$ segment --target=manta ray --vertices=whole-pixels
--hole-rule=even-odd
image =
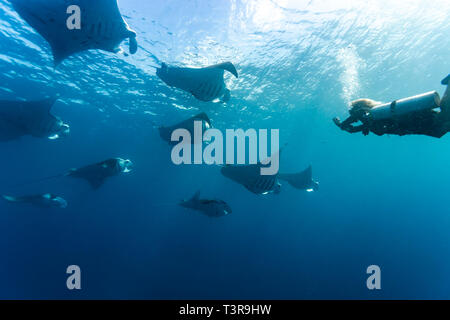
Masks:
[[[226,88],[224,80],[224,70],[228,71],[238,78],[238,74],[234,65],[230,62],[223,63],[203,68],[189,68],[171,67],[164,63],[157,70],[157,76],[169,86],[178,88],[192,94],[197,99],[205,102],[209,102],[219,98],[224,102],[230,101],[230,90]]]
[[[264,195],[272,193],[276,194],[280,193],[281,185],[278,180],[278,175],[261,175],[261,169],[264,165],[260,164],[242,165],[227,165],[221,168],[221,174],[239,184],[243,185],[246,189],[255,194],[259,194]]]
[[[70,127],[58,118],[52,115],[50,111],[57,99],[51,98],[37,101],[0,101],[0,142],[15,140],[23,136],[28,135],[39,138],[43,138],[56,139],[63,136],[67,136],[70,132]]]
[[[113,158],[98,163],[79,168],[70,169],[64,176],[81,179],[86,181],[90,184],[93,189],[98,189],[105,183],[106,179],[117,175],[121,173],[126,173],[131,172],[133,164],[131,160],[127,160],[119,158]]]
[[[54,208],[52,207],[61,208],[66,208],[68,204],[66,200],[61,197],[57,196],[53,194],[48,193],[46,194],[32,195],[16,197],[4,195],[2,196],[4,200],[13,203],[19,203],[30,204],[34,206],[45,208]]]
[[[123,18],[119,11],[117,0],[11,0],[13,7],[26,22],[32,27],[50,44],[52,51],[55,65],[60,64],[63,60],[72,55],[86,50],[97,49],[115,53],[120,51],[119,45],[124,39],[128,38],[130,42],[130,54],[136,53],[138,47],[136,39],[136,32],[131,29]],[[67,13],[68,7],[74,5],[78,6],[81,11],[81,29],[69,29],[67,25],[67,21],[71,16]]]
[[[159,127],[160,138],[172,145],[179,143],[175,141],[171,141],[171,136],[174,131],[178,129],[183,129],[188,130],[192,137],[194,137],[194,121],[202,121],[202,130],[208,129],[212,127],[211,122],[207,114],[203,112],[179,123],[171,126],[165,127]]]
[[[198,211],[207,216],[216,218],[225,216],[231,214],[232,210],[230,206],[225,202],[221,200],[212,200],[200,199],[200,191],[197,191],[191,199],[182,201],[178,204],[182,207]]]
[[[265,166],[259,163],[258,164],[246,165],[227,165],[221,168],[221,174],[246,188],[246,189],[255,194],[264,195],[272,193],[275,194],[279,194],[281,190],[281,185],[280,180],[285,180],[292,186],[297,189],[310,191],[314,191],[318,190],[318,182],[313,181],[312,176],[312,168],[311,166],[307,169],[299,173],[291,174],[261,175],[261,168]]]
[[[312,173],[312,166],[310,166],[303,171],[299,173],[289,174],[279,174],[279,179],[282,180],[287,181],[290,185],[296,189],[303,190],[310,192],[314,191],[318,191],[319,187],[319,182],[313,180]]]

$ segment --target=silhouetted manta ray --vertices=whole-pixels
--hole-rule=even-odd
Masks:
[[[127,173],[131,171],[133,165],[131,161],[119,158],[113,158],[95,164],[75,169],[68,170],[70,171],[63,176],[65,176],[82,179],[87,181],[94,189],[98,189],[103,185],[107,178],[117,175],[121,173]]]
[[[179,123],[175,125],[167,127],[159,127],[160,137],[165,141],[172,145],[179,143],[171,141],[171,136],[174,131],[178,129],[185,129],[190,132],[192,138],[194,135],[194,121],[202,121],[203,127],[202,125],[203,130],[208,129],[212,127],[211,122],[207,114],[203,112]],[[191,142],[194,143],[193,139]]]
[[[169,86],[178,88],[192,94],[196,99],[207,102],[220,98],[225,102],[230,99],[230,90],[226,88],[224,80],[224,71],[226,70],[233,74],[238,79],[238,74],[234,65],[230,62],[223,63],[203,68],[190,68],[170,67],[163,63],[161,67],[157,69],[157,76]]]
[[[128,25],[123,18],[119,11],[117,0],[15,0],[11,0],[13,6],[23,19],[39,33],[50,45],[52,49],[55,65],[57,65],[68,57],[76,53],[92,49],[98,49],[115,53],[120,51],[119,45],[124,39],[129,38],[130,44],[130,54],[136,53],[138,47],[136,39],[136,33]],[[76,5],[80,7],[81,11],[81,29],[70,30],[67,26],[67,20],[70,16],[67,12],[69,5]]]
[[[61,197],[48,193],[46,194],[32,195],[16,197],[4,195],[2,196],[4,200],[13,203],[19,203],[30,204],[38,207],[49,208],[55,207],[60,208],[66,208],[68,204],[66,200]]]
[[[221,172],[224,176],[243,186],[252,193],[265,195],[271,193],[278,194],[281,190],[281,185],[279,180],[284,180],[297,189],[312,191],[318,190],[318,182],[312,181],[312,168],[311,166],[306,170],[296,174],[261,175],[261,169],[265,166],[261,164],[255,164],[253,165],[227,165],[221,168]]]
[[[192,198],[188,200],[184,200],[179,203],[180,206],[190,209],[198,211],[205,215],[209,217],[220,217],[228,215],[232,213],[231,207],[225,202],[221,200],[214,200],[200,199],[200,192],[199,190]]]
[[[14,140],[26,135],[30,135],[34,137],[43,138],[55,139],[69,134],[70,130],[69,126],[56,117],[51,114],[50,110],[57,99],[52,98],[43,100],[26,102],[24,101],[0,101],[0,141],[7,141]]]

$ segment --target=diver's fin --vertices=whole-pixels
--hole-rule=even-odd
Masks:
[[[441,81],[442,86],[443,85],[449,85],[450,78],[450,74],[445,78]]]
[[[15,197],[4,195],[2,195],[2,198],[7,201],[10,202],[20,202],[20,199],[19,199]]]
[[[234,65],[230,62],[225,62],[220,64],[214,65],[208,68],[217,68],[222,69],[228,71],[234,75],[237,79],[239,77],[238,74],[238,73]]]

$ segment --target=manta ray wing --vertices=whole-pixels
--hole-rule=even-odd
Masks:
[[[25,129],[21,124],[21,110],[20,106],[23,102],[11,101],[0,101],[0,140],[1,142],[14,140],[23,136],[27,134]]]
[[[26,129],[27,134],[30,134],[37,137],[42,137],[48,135],[53,129],[55,125],[59,120],[49,112],[57,99],[55,98],[50,98],[44,100],[27,102],[23,104],[21,123],[22,127]]]
[[[98,189],[105,183],[106,177],[104,176],[86,172],[81,172],[77,174],[71,174],[70,176],[84,180],[88,182],[90,186],[94,189]]]
[[[196,98],[202,101],[211,101],[222,96],[225,96],[223,100],[228,102],[229,98],[230,92],[226,87],[224,81],[224,71],[228,71],[238,78],[238,73],[234,65],[230,62],[225,62],[223,63],[200,69],[201,79],[198,83],[197,87],[193,90],[191,92]]]
[[[188,68],[170,67],[164,64],[157,70],[157,74],[168,86],[175,87],[190,93],[196,98],[201,101],[208,102],[221,97],[224,97],[224,101],[229,100],[229,90],[226,88],[224,80],[224,72],[225,70],[229,71],[237,77],[238,75],[236,69],[232,63],[228,62],[204,68]]]
[[[224,73],[223,69],[217,68],[206,68],[200,69],[196,72],[197,78],[191,83],[192,87],[190,91],[193,96],[199,100],[207,102],[211,101],[219,97],[224,94],[225,87],[224,78]]]
[[[312,173],[312,166],[309,166],[308,168],[303,171],[299,173],[293,174],[281,174],[280,173],[279,178],[286,181],[293,187],[297,189],[305,190],[306,189],[311,188],[313,182]]]
[[[199,203],[200,201],[200,194],[201,194],[200,190],[198,190],[189,201],[193,203]]]
[[[93,189],[99,189],[105,182],[108,176],[102,172],[100,164],[95,164],[93,165],[89,165],[81,168],[75,169],[70,170],[66,175],[67,176],[84,180],[90,184]]]
[[[105,183],[106,177],[85,177],[85,178],[89,183],[93,189],[97,190],[98,189]]]
[[[261,175],[255,179],[249,184],[245,185],[246,188],[250,191],[256,194],[264,194],[273,191],[275,189],[277,182],[276,176],[263,176]]]
[[[5,120],[1,115],[0,118],[0,142],[4,142],[13,140],[17,139],[26,134],[23,129],[20,128],[10,122]]]
[[[22,202],[21,198],[17,197],[10,196],[6,195],[2,195],[2,197],[5,201],[10,202]]]
[[[56,66],[65,59],[73,54],[92,49],[98,49],[110,52],[117,52],[119,44],[126,38],[130,38],[130,53],[135,53],[137,49],[137,44],[135,39],[136,33],[131,30],[121,15],[118,8],[117,0],[53,0],[49,1],[45,0],[12,0],[13,6],[23,19],[39,33],[51,46],[55,64]],[[70,30],[67,26],[67,20],[69,16],[66,9],[71,5],[76,5],[80,7],[81,11],[81,29],[76,29]]]
[[[237,79],[239,76],[235,66],[230,62],[225,62],[223,63],[208,67],[209,68],[215,68],[222,69],[228,71],[234,75]]]
[[[206,113],[204,112],[203,112],[199,114],[194,117],[194,120],[201,120],[206,122],[209,126],[210,127],[212,127],[212,124],[210,119]]]
[[[57,98],[44,99],[46,100],[24,102],[26,101],[0,101],[0,141],[6,141],[15,139],[28,134],[36,136],[41,136],[46,134],[55,124],[58,119],[50,114],[50,110],[55,102]]]
[[[53,106],[57,100],[57,98],[49,98],[45,99],[36,101],[32,101],[23,103],[24,107],[24,112],[31,115],[32,117],[37,118],[45,118],[50,115],[51,115],[50,111]]]
[[[179,143],[176,140],[175,142],[171,141],[171,137],[173,132],[178,129],[184,129],[188,131],[194,136],[194,121],[201,121],[205,123],[205,127],[208,129],[212,127],[211,121],[206,113],[202,112],[202,113],[196,115],[175,125],[168,127],[159,127],[158,130],[161,138],[171,144],[175,145]]]

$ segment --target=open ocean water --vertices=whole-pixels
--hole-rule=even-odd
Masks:
[[[20,17],[7,0],[0,0],[0,100],[37,99],[52,95],[60,95],[52,111],[71,125],[70,137],[53,141],[28,137],[0,144],[0,193],[20,194],[50,192],[63,196],[70,203],[66,210],[33,208],[0,202],[0,299],[110,299],[450,299],[450,137],[351,135],[340,130],[330,121],[335,116],[345,117],[350,101],[363,97],[386,102],[433,90],[444,91],[440,81],[450,72],[450,2],[446,0],[385,0],[363,1],[307,0],[154,0],[118,0],[122,15],[138,35],[139,50],[136,55],[113,54],[95,50],[74,55],[54,69],[49,44]],[[257,196],[222,176],[216,166],[175,166],[170,159],[171,148],[160,139],[156,126],[173,124],[205,110],[218,129],[280,128],[280,145],[288,144],[281,155],[281,171],[297,172],[312,164],[314,177],[320,181],[320,191],[313,193],[302,192],[284,184],[279,195]],[[173,65],[195,67],[211,65],[232,60],[239,72],[239,78],[225,77],[232,96],[228,103],[206,103],[165,85],[156,75],[154,67],[163,62]],[[27,182],[112,157],[130,158],[135,164],[131,174],[112,178],[100,189],[93,192],[85,182],[62,178],[31,185]],[[234,209],[231,215],[215,220],[177,206],[178,201],[190,197],[199,189],[203,197],[223,199]],[[66,290],[67,265],[79,265],[82,271],[82,291]],[[367,266],[380,265],[382,290],[367,290]]]

